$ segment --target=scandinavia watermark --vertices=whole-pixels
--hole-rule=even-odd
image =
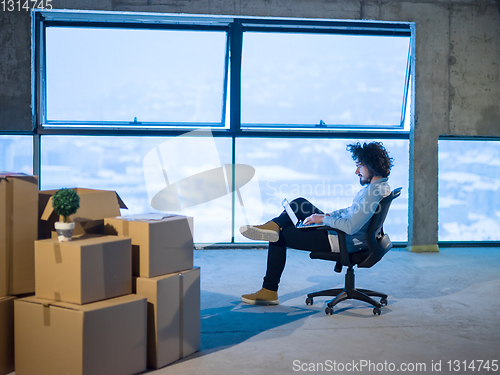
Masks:
[[[287,183],[279,182],[276,180],[268,180],[266,183],[266,187],[270,195],[289,196],[297,196],[312,195],[321,197],[344,196],[354,196],[359,190],[359,184],[343,184],[335,183],[324,177],[320,182],[312,183]]]
[[[322,180],[313,182],[295,183],[290,183],[273,180],[267,180],[265,185],[267,197],[265,201],[265,206],[270,207],[275,211],[280,210],[283,197],[313,197],[317,200],[322,201],[321,209],[325,212],[330,212],[342,207],[348,206],[354,196],[360,193],[360,184],[345,184],[335,183],[328,179],[324,178]],[[383,197],[373,202],[373,206],[359,207],[367,212],[372,213],[377,209],[379,200]],[[382,195],[382,191],[376,190],[370,193],[376,196]]]
[[[217,146],[210,129],[198,129],[167,140],[149,150],[143,159],[143,171],[150,205],[152,209],[165,213],[189,216],[194,218],[194,226],[200,225],[208,236],[199,241],[207,244],[228,241],[231,235],[228,230],[220,230],[220,222],[226,222],[231,209],[230,205],[234,206],[235,227],[250,223],[260,222],[263,214],[262,196],[254,167],[244,164],[222,164]]]

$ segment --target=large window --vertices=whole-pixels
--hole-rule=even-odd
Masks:
[[[235,133],[240,131],[271,128],[278,129],[328,130],[339,129],[404,130],[409,95],[411,30],[409,23],[349,22],[219,17],[193,17],[150,15],[138,16],[118,13],[94,14],[90,12],[35,11],[35,81],[37,126],[40,130],[53,128],[147,129],[190,129],[208,126]]]
[[[345,146],[353,140],[343,139],[243,138],[236,141],[236,165],[248,165],[255,169],[255,178],[240,178],[238,169],[236,179],[245,180],[233,202],[229,187],[223,187],[228,193],[175,212],[194,216],[194,234],[196,243],[211,243],[230,242],[234,229],[235,242],[249,242],[237,232],[240,225],[269,220],[282,210],[281,200],[304,196],[326,212],[348,206],[360,188],[359,180],[354,173],[355,167]],[[83,187],[116,191],[129,208],[121,211],[124,216],[149,212],[162,212],[151,207],[151,178],[144,174],[157,172],[164,174],[161,170],[148,172],[147,155],[160,155],[168,183],[185,180],[201,171],[213,170],[219,166],[232,164],[232,141],[228,138],[136,137],[102,136],[44,136],[42,140],[42,173],[41,186],[42,190],[66,187]],[[406,241],[408,218],[408,140],[384,140],[384,144],[396,162],[389,179],[392,188],[403,186],[402,196],[392,204],[385,226],[393,241]],[[161,185],[155,192],[167,185],[162,178]],[[232,210],[233,203],[235,215],[233,227]],[[197,152],[200,147],[204,148],[204,153]],[[207,159],[214,159],[210,166]]]
[[[223,102],[226,52],[226,33],[221,31],[157,30],[77,27],[53,27],[46,27],[46,125],[58,126],[66,124],[94,126],[114,123],[125,127],[147,125],[152,126],[156,123],[222,126],[224,122]]]
[[[240,225],[268,219],[280,210],[279,200],[303,195],[326,211],[349,205],[359,187],[345,144],[364,139],[383,141],[397,162],[390,179],[392,187],[402,186],[405,197],[393,205],[386,223],[394,241],[405,241],[407,232],[408,138],[411,89],[411,23],[392,22],[243,18],[211,16],[51,10],[33,12],[33,117],[36,124],[34,173],[40,174],[41,188],[80,187],[116,190],[128,207],[122,214],[174,211],[194,217],[194,238],[197,243],[245,242],[237,230]],[[311,161],[305,162],[303,155],[311,156]],[[171,202],[171,192],[179,193]]]
[[[226,138],[206,138],[190,139],[180,145],[183,149],[174,151],[171,137],[70,136],[44,136],[42,140],[42,171],[41,186],[43,190],[65,187],[80,187],[109,190],[116,190],[128,208],[121,211],[122,216],[152,212],[163,212],[152,207],[148,189],[150,180],[147,175],[146,155],[165,150],[163,166],[167,165],[170,159],[170,166],[166,172],[168,182],[172,184],[196,173],[198,168],[206,169],[202,162],[208,158],[196,148],[200,145],[213,148],[218,165],[231,164],[231,140]],[[175,213],[184,214],[194,217],[194,230],[195,242],[200,243],[230,242],[232,237],[231,212],[232,195],[228,193],[213,201],[203,202]],[[182,158],[182,162],[175,158],[176,154]],[[154,170],[150,173],[163,172]]]
[[[237,163],[245,163],[253,166],[256,170],[261,192],[263,212],[263,222],[271,219],[282,211],[281,201],[285,198],[291,200],[297,197],[304,197],[324,211],[328,212],[349,206],[357,193],[361,188],[350,153],[346,149],[346,145],[354,141],[346,139],[265,139],[245,138],[237,141],[236,146],[237,153],[236,157]],[[402,195],[392,205],[384,226],[393,241],[407,241],[408,211],[408,140],[386,140],[382,142],[394,159],[394,167],[389,178],[390,188],[403,187]],[[237,225],[252,224],[245,222],[244,217],[237,215]],[[237,232],[236,240],[243,242],[248,241]]]
[[[439,140],[439,241],[500,241],[500,193],[500,142],[496,141],[466,140],[444,140]]]
[[[246,32],[243,37],[242,76],[242,110],[241,121],[243,127],[258,126],[304,127],[320,128],[341,126],[374,127],[384,128],[403,126],[403,109],[408,70],[409,37],[400,37],[306,33]]]

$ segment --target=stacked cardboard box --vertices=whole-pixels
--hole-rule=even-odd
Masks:
[[[134,287],[137,294],[148,298],[148,340],[147,363],[150,368],[158,369],[199,350],[200,344],[200,271],[198,267],[193,268],[193,255],[192,218],[178,215],[169,215],[159,218],[143,215],[105,219],[105,234],[124,236],[131,238],[133,251],[133,261]]]
[[[6,374],[14,371],[14,301],[18,296],[35,293],[34,263],[34,242],[37,238],[38,200],[38,181],[36,176],[29,176],[20,174],[0,173],[0,375]]]
[[[14,301],[16,297],[11,296],[9,297],[0,297],[0,374],[4,375],[14,371]]]
[[[40,374],[44,375],[67,374],[103,374],[136,374],[146,370],[146,299],[136,295],[130,294],[124,296],[97,302],[81,305],[29,297],[15,301],[15,368],[17,374]]]
[[[117,217],[125,206],[116,192],[76,188],[80,198],[80,210],[69,218],[77,224],[72,242],[59,243],[53,236],[53,227],[58,218],[52,209],[51,197],[57,190],[38,192],[37,177],[20,175],[0,176],[0,212],[0,375],[15,371],[20,374],[133,374],[145,371],[147,367],[159,368],[197,351],[200,346],[200,269],[193,266],[192,218],[172,214],[160,220],[148,218]]]
[[[38,206],[38,181],[36,176],[12,175],[0,174],[0,297],[4,296],[25,294],[34,292],[34,242],[37,238]]]
[[[131,240],[127,238],[86,233],[86,228],[103,227],[102,209],[119,213],[119,200],[114,192],[105,193],[86,189],[77,189],[80,196],[80,208],[72,219],[79,222],[81,232],[69,242],[60,242],[51,238],[35,241],[35,296],[14,300],[15,336],[15,369],[18,374],[134,374],[146,371],[147,302],[145,297],[132,294],[132,259]],[[46,222],[54,219],[51,210],[50,193],[40,192],[46,205],[40,211]],[[92,206],[101,213],[93,212]],[[107,194],[109,198],[98,199]],[[50,232],[45,232],[44,237],[48,237]],[[43,212],[50,213],[43,216]]]

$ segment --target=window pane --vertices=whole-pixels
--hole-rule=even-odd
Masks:
[[[365,125],[377,126],[400,125],[410,37],[355,36],[350,35],[245,32],[243,42],[242,69],[242,99],[241,120],[244,125],[255,124],[298,126],[298,125],[315,126],[322,121],[327,125]]]
[[[33,136],[17,135],[0,135],[0,171],[6,172],[23,173],[30,175],[33,174]]]
[[[500,197],[499,193],[500,185],[500,141],[467,141],[439,140],[439,241],[500,241]]]
[[[173,138],[159,137],[42,136],[42,190],[66,187],[79,187],[117,191],[129,210],[122,210],[123,216],[153,212],[162,212],[151,207],[145,173],[145,156],[151,152],[155,153]],[[208,202],[180,211],[168,211],[172,213],[183,214],[194,217],[194,240],[198,243],[230,242],[231,233],[231,194],[220,198],[216,203]],[[171,167],[166,174],[170,184],[196,173],[196,157],[203,157],[203,153],[193,151],[189,143],[185,147],[182,163],[170,163]],[[231,164],[231,139],[211,138],[215,144],[221,164]],[[162,164],[166,167],[167,161],[162,160]],[[192,142],[193,147],[198,144]],[[164,187],[168,186],[164,180]],[[172,159],[176,156],[172,154]]]
[[[166,122],[221,123],[226,41],[226,32],[122,29],[47,27],[47,120],[78,121],[109,121],[142,122]]]
[[[350,153],[346,149],[346,145],[355,141],[343,139],[328,140],[324,139],[261,139],[245,138],[236,140],[236,162],[250,165],[255,168],[261,190],[263,213],[262,222],[272,219],[282,211],[281,201],[286,198],[290,201],[297,197],[304,197],[324,211],[331,211],[349,206],[356,194],[361,188]],[[394,159],[394,167],[389,178],[390,188],[403,187],[402,195],[392,203],[391,208],[384,225],[385,230],[393,241],[407,241],[408,211],[408,140],[383,140],[384,145]],[[236,211],[236,228],[245,224],[256,224],[245,222],[245,218]],[[235,242],[248,242],[238,232],[235,238]]]

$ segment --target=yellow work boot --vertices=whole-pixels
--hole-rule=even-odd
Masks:
[[[278,305],[279,303],[278,295],[276,291],[273,291],[263,288],[257,292],[252,294],[246,294],[241,296],[241,300],[246,303],[250,304],[259,305]]]
[[[279,234],[280,228],[276,222],[270,221],[262,225],[244,225],[240,227],[240,233],[244,236],[248,238],[253,240],[260,241],[277,242],[279,238]]]

